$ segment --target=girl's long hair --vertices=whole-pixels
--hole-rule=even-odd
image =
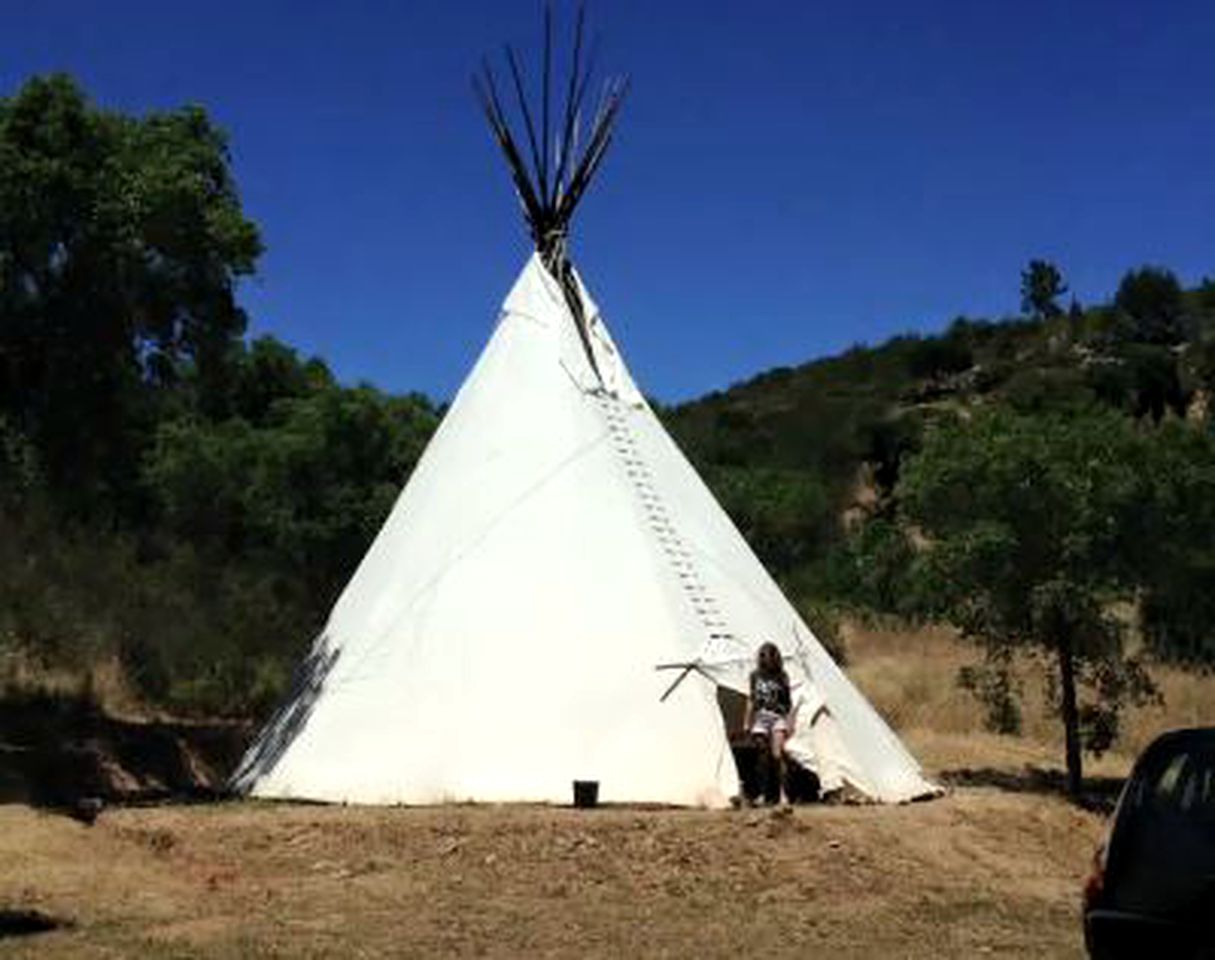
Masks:
[[[787,687],[789,683],[789,679],[783,663],[783,657],[778,647],[773,642],[764,642],[759,648],[757,655],[757,665],[756,672],[769,676],[778,676]]]

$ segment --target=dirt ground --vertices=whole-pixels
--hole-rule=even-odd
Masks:
[[[1101,819],[1051,796],[964,787],[937,801],[902,807],[825,807],[727,812],[627,809],[571,810],[525,807],[373,809],[240,803],[105,812],[94,827],[18,805],[0,807],[0,907],[34,910],[71,922],[71,927],[34,936],[0,939],[0,957],[477,956],[635,956],[1079,957],[1078,891],[1101,828]]]
[[[934,958],[1080,958],[1079,890],[1104,829],[1103,817],[1069,804],[1058,796],[1060,748],[1055,724],[1028,712],[1026,737],[1001,737],[982,732],[979,707],[959,692],[952,678],[967,654],[947,633],[903,634],[854,629],[849,633],[850,672],[934,778],[953,786],[942,799],[902,807],[828,806],[726,812],[618,808],[587,811],[523,806],[396,809],[242,803],[110,809],[90,828],[56,813],[0,802],[0,957],[329,957],[538,956]],[[1212,678],[1163,672],[1167,706],[1128,715],[1126,748],[1086,767],[1108,803],[1139,745],[1167,726],[1215,722]],[[67,923],[55,932],[5,938],[5,911],[36,911]]]

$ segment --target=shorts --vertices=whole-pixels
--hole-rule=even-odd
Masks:
[[[787,736],[789,732],[788,723],[786,717],[773,711],[761,709],[755,713],[750,731],[752,735],[770,736],[775,732],[779,732]]]

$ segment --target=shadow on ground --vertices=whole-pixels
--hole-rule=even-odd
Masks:
[[[8,909],[0,907],[0,939],[20,937],[49,932],[72,925],[67,922],[55,918],[36,910],[28,910]]]
[[[110,717],[87,698],[39,693],[17,693],[0,698],[0,803],[24,803],[43,808],[79,809],[82,801],[131,803],[173,799],[212,799],[222,794],[228,776],[239,758],[249,736],[248,728],[239,724],[135,721]]]
[[[946,786],[990,787],[1010,792],[1057,796],[1069,798],[1065,771],[1027,765],[1020,770],[992,768],[960,768],[943,771],[939,778]],[[1083,808],[1103,814],[1112,812],[1125,782],[1124,778],[1110,777],[1089,777],[1084,780],[1082,795],[1077,802]]]

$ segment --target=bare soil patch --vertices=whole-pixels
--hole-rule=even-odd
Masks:
[[[901,807],[812,807],[732,812],[612,809],[581,811],[532,807],[377,809],[250,804],[110,811],[92,828],[20,806],[0,807],[0,905],[72,918],[73,927],[26,941],[0,941],[0,955],[77,956],[565,956],[631,953],[642,956],[818,955],[868,957],[1080,956],[1077,896],[1082,876],[1102,829],[1101,820],[1056,798],[961,787],[943,800]]]

